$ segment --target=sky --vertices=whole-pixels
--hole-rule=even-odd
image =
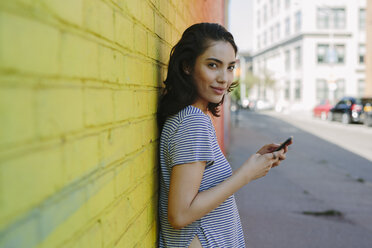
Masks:
[[[228,29],[233,35],[236,43],[240,52],[248,51],[252,49],[252,36],[250,35],[252,28],[252,8],[253,0],[230,0],[229,4],[228,17]]]

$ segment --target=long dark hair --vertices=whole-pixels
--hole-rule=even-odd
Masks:
[[[237,51],[237,47],[231,33],[226,30],[223,26],[215,23],[199,23],[191,26],[185,30],[181,38],[176,45],[172,48],[169,61],[167,77],[164,82],[165,86],[160,101],[158,111],[158,122],[161,129],[167,117],[177,113],[182,109],[191,104],[194,103],[197,98],[197,89],[194,83],[191,75],[185,73],[185,67],[194,68],[196,58],[206,50],[212,41],[225,41],[230,43],[233,47],[236,55]],[[218,107],[223,103],[224,97],[220,103],[208,103],[208,110],[215,116],[219,116],[218,111],[219,113]],[[235,82],[231,84],[228,90],[229,93],[238,84]]]

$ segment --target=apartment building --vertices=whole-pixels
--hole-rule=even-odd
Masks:
[[[302,0],[254,0],[253,22],[253,35],[254,39],[252,61],[254,74],[259,77],[260,81],[256,83],[250,92],[249,98],[257,100],[265,100],[275,105],[278,110],[309,110],[320,101],[328,99],[333,103],[343,96],[363,96],[365,87],[365,63],[366,17],[366,0],[314,0],[310,1]]]

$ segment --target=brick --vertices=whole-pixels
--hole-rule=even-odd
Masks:
[[[61,187],[63,179],[62,166],[62,151],[61,147],[53,147],[53,148],[37,151],[6,161],[0,167],[0,174],[1,178],[0,183],[0,189],[8,189],[0,191],[0,202],[3,202],[0,206],[0,223],[6,223],[17,215],[38,204],[45,199],[58,191]]]
[[[174,45],[180,40],[181,36],[181,34],[174,28],[173,27],[171,34],[172,38],[171,39],[171,44]]]
[[[15,70],[30,73],[36,73],[46,75],[54,75],[58,73],[59,67],[58,57],[60,46],[60,32],[56,29],[47,25],[28,19],[26,19],[3,12],[0,12],[0,68],[11,70]]]
[[[143,66],[142,68],[143,62],[140,60],[135,58],[129,57],[127,57],[126,60],[125,73],[126,77],[125,79],[127,84],[135,84],[139,85],[144,82],[143,81],[144,75],[143,70]]]
[[[134,114],[133,108],[134,102],[134,100],[133,95],[131,90],[118,90],[114,92],[115,118],[115,122],[122,121],[126,121],[132,118]]]
[[[69,247],[103,247],[103,239],[104,239],[102,231],[102,225],[100,222],[96,222],[95,224],[83,233],[78,236],[76,240],[73,240],[73,245]]]
[[[172,41],[171,27],[172,26],[167,23],[165,23],[164,26],[164,31],[165,35],[164,33],[165,40],[167,43],[171,43]]]
[[[142,12],[142,22],[148,29],[153,30],[154,30],[154,11],[147,1],[143,1],[142,4],[142,8],[141,6]]]
[[[143,79],[144,81],[144,85],[151,86],[152,86],[155,79],[153,77],[153,64],[151,63],[143,63],[144,75]]]
[[[87,214],[87,210],[86,205],[82,205],[79,209],[74,212],[66,219],[52,230],[50,234],[42,241],[38,247],[42,248],[57,247],[69,247],[64,243],[69,239],[75,234],[81,230],[82,230],[88,221],[89,217]],[[42,228],[48,223],[42,222],[48,220],[44,218],[48,216],[45,214],[43,220],[40,225]],[[82,199],[86,202],[86,197],[81,199],[75,199],[81,201]],[[74,203],[74,202],[65,201],[65,204]],[[78,247],[90,247],[88,246],[75,246]]]
[[[87,202],[86,204],[88,216],[91,218],[95,218],[110,204],[114,201],[115,196],[115,192],[114,173],[111,171],[92,180],[87,187]]]
[[[126,154],[130,153],[132,144],[128,142],[130,134],[130,125],[126,125],[118,128],[112,129],[107,132],[101,134],[100,140],[102,152],[101,163],[105,166],[110,164],[116,161],[124,158]]]
[[[126,6],[128,11],[135,19],[140,20],[142,19],[141,2],[145,1],[143,0],[138,0],[134,1],[126,1]]]
[[[66,133],[73,131],[79,130],[83,128],[83,109],[82,90],[78,88],[48,88],[44,89],[40,89],[36,91],[36,119],[38,135],[42,137],[51,137]]]
[[[160,40],[156,35],[152,34],[148,34],[148,56],[153,59],[156,60],[158,60],[159,56],[159,48]]]
[[[158,246],[156,240],[157,242],[157,230],[155,222],[151,227],[150,229],[147,233],[144,239],[143,246],[141,247],[149,248],[156,247]]]
[[[115,15],[115,41],[120,45],[129,49],[133,49],[134,41],[134,25],[132,21],[128,18],[117,12]]]
[[[104,81],[115,83],[113,82],[118,83],[119,81],[119,72],[120,74],[119,68],[123,65],[120,62],[122,58],[119,53],[109,48],[105,47],[101,46],[103,47],[99,47],[99,62],[100,78]]]
[[[170,24],[170,25],[174,25],[173,24],[175,20],[175,17],[176,11],[173,5],[171,4],[168,5],[169,10],[168,15],[166,17],[168,20]]]
[[[164,25],[165,21],[159,14],[155,13],[155,32],[159,37],[163,39],[165,38],[164,29]]]
[[[169,60],[169,56],[171,49],[166,43],[162,42],[159,44],[161,45],[160,48],[160,56],[159,61],[163,63],[163,64],[167,64]],[[165,77],[164,77],[162,81],[166,80],[165,79]]]
[[[156,90],[154,90],[149,93],[149,114],[155,114],[157,112],[158,104],[158,98],[159,92]]]
[[[100,0],[84,0],[84,26],[91,31],[98,35],[110,40],[113,40],[114,36],[114,11],[107,4]]]
[[[102,226],[104,243],[103,247],[122,247],[114,245],[118,238],[122,236],[126,231],[127,228],[132,224],[131,221],[135,221],[134,217],[136,213],[135,210],[130,207],[129,202],[126,196],[123,196],[122,199],[101,217]],[[137,232],[144,232],[143,227]]]
[[[97,136],[88,136],[79,139],[68,142],[63,145],[64,167],[64,180],[65,184],[78,180],[83,176],[99,168],[99,140]]]
[[[137,25],[135,25],[134,31],[135,37],[134,46],[136,51],[144,55],[147,55],[147,33],[141,26]]]
[[[30,140],[36,137],[35,126],[35,118],[33,106],[33,90],[26,88],[1,88],[0,93],[0,114],[1,118],[0,123],[0,147],[4,147],[11,144],[18,143],[24,141]]]
[[[75,223],[75,227],[68,226],[69,230],[69,235],[81,228],[83,224],[88,221],[88,217],[87,213],[78,215],[80,210],[85,210],[84,205],[86,201],[86,190],[82,187],[78,187],[80,188],[75,188],[66,194],[61,194],[54,198],[54,199],[43,204],[40,209],[39,222],[39,234],[42,240],[46,238],[55,231],[58,231],[58,227],[62,226],[66,223],[71,223],[70,219],[77,218],[71,222],[75,222],[79,221],[81,223]],[[60,241],[63,241],[63,238],[60,238]]]
[[[117,78],[119,84],[125,84],[125,70],[126,56],[121,53],[122,52],[114,51],[114,56],[116,56],[115,69],[115,74]]]
[[[134,107],[134,99],[133,92],[130,90],[118,90],[114,92],[115,115],[115,121],[119,121],[126,120],[131,117],[134,116],[133,105]]]
[[[118,197],[122,195],[128,191],[132,186],[136,182],[133,180],[132,173],[133,167],[131,163],[132,161],[133,160],[126,162],[117,167],[115,171],[115,181],[116,197]]]
[[[143,90],[136,90],[134,93],[134,106],[135,112],[137,117],[144,116],[147,114],[146,111],[148,99],[146,96],[147,91]]]
[[[143,230],[143,226],[145,216],[145,212],[141,212],[137,213],[140,214],[136,219],[130,226],[124,235],[116,245],[116,247],[135,247],[135,243],[139,246],[141,245],[137,243],[140,242],[142,232],[137,231],[139,230]]]
[[[159,0],[159,9],[163,16],[168,16],[169,14],[169,4],[170,6],[169,0]]]
[[[99,77],[98,60],[98,45],[93,42],[77,36],[66,33],[62,35],[61,62],[61,73],[67,76],[83,78],[95,78],[95,79]]]
[[[17,224],[5,232],[1,234],[2,236],[0,240],[0,247],[7,247],[11,248],[22,247],[33,247],[40,242],[38,232],[38,222],[36,216],[32,216]]]
[[[83,0],[66,0],[62,1],[58,0],[43,0],[43,4],[54,14],[58,16],[60,18],[65,22],[71,23],[78,26],[82,26],[83,20]]]
[[[88,88],[84,90],[84,104],[85,124],[89,126],[96,125],[106,124],[112,122],[114,118],[113,113],[113,94],[111,90],[102,88]]]

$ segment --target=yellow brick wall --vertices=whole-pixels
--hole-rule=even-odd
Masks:
[[[157,157],[158,135],[156,120],[158,93],[165,75],[170,50],[187,26],[199,21],[222,22],[224,0],[1,0],[0,8],[0,247],[134,247],[155,247],[157,240]]]

